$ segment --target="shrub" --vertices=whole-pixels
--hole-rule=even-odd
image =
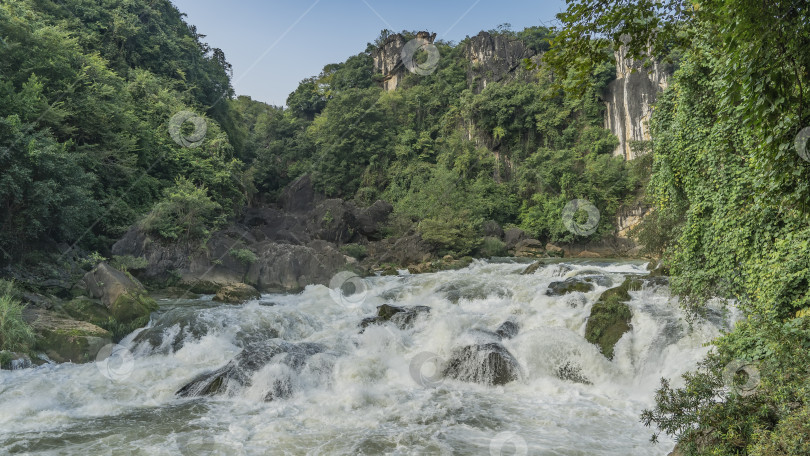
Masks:
[[[505,243],[499,239],[494,237],[485,237],[482,242],[481,246],[479,248],[479,253],[481,257],[487,257],[502,256],[506,255],[507,251]]]
[[[241,249],[232,249],[229,253],[236,259],[246,265],[254,264],[258,259],[255,253],[247,248]]]
[[[129,255],[125,255],[121,256],[113,256],[110,265],[115,268],[123,272],[127,272],[130,270],[138,270],[145,269],[148,265],[148,260],[143,257],[136,257]]]
[[[222,223],[222,219],[218,215],[222,209],[221,205],[212,200],[205,187],[197,187],[189,180],[181,177],[176,180],[175,186],[167,190],[164,199],[157,203],[141,223],[142,228],[147,232],[168,240],[198,240],[206,237],[210,231]]]
[[[32,328],[24,321],[22,313],[24,307],[21,303],[15,296],[13,283],[0,280],[0,350],[6,350],[14,352],[24,352],[30,349],[34,342],[34,333]]]
[[[341,247],[340,251],[346,255],[361,260],[366,257],[368,254],[366,246],[358,244],[346,244]]]

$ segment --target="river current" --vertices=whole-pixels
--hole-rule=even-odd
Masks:
[[[675,443],[663,437],[655,446],[648,441],[652,431],[639,422],[639,413],[650,406],[662,376],[680,386],[679,375],[695,367],[708,350],[705,344],[729,327],[735,313],[716,309],[690,323],[665,285],[648,284],[631,294],[632,329],[616,343],[614,360],[609,360],[583,338],[589,310],[601,292],[622,282],[625,276],[646,274],[644,262],[551,261],[529,276],[520,274],[527,264],[508,259],[475,262],[465,269],[438,273],[350,279],[354,291],[343,293],[318,284],[296,294],[268,294],[242,305],[219,304],[206,297],[198,299],[162,300],[148,327],[127,336],[105,361],[85,364],[50,364],[30,369],[0,372],[0,454],[63,455],[328,455],[336,454],[539,455],[667,455]],[[272,339],[295,343],[316,343],[326,348],[297,370],[273,361],[253,373],[248,384],[211,397],[182,398],[175,393],[199,374],[224,366],[252,342]],[[442,378],[439,372],[457,347],[474,342],[476,332],[492,331],[506,320],[518,323],[518,335],[502,343],[520,364],[521,378],[505,385],[491,386]],[[431,307],[409,326],[371,325],[361,332],[358,324],[383,304]],[[577,276],[596,277],[594,291],[553,297],[545,295],[549,283]],[[288,397],[264,400],[280,377],[291,386]],[[559,378],[564,365],[574,366],[584,383]]]

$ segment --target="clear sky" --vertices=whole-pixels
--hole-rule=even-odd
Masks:
[[[386,28],[394,31],[409,30],[426,30],[437,33],[437,39],[457,42],[482,30],[490,30],[503,23],[510,23],[515,31],[534,25],[553,25],[555,14],[565,9],[565,0],[433,0],[398,0],[172,0],[179,10],[187,14],[187,22],[195,25],[211,46],[221,48],[233,67],[233,83],[236,93],[275,105],[283,105],[300,80],[318,74],[325,64],[340,62],[362,51]]]

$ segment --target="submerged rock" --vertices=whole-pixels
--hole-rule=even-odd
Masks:
[[[578,383],[589,385],[593,384],[588,378],[583,375],[582,370],[580,366],[568,361],[557,369],[556,373],[558,378]]]
[[[520,326],[515,322],[511,320],[508,320],[503,323],[496,329],[495,333],[499,338],[504,339],[510,339],[514,337],[518,334]]]
[[[570,278],[563,281],[551,282],[548,286],[546,293],[547,296],[559,296],[574,292],[583,292],[583,293],[592,291],[594,288],[593,284],[581,278]]]
[[[179,389],[176,394],[182,397],[188,397],[209,396],[224,393],[230,386],[243,387],[250,386],[253,375],[265,366],[272,363],[281,364],[289,368],[290,373],[300,373],[313,355],[324,352],[325,348],[322,344],[308,343],[295,344],[276,339],[251,344],[226,365],[214,371],[201,374]],[[294,387],[292,378],[288,375],[283,375],[278,378],[272,379],[272,386],[265,396],[266,401],[289,397],[293,392]]]
[[[454,351],[443,371],[444,376],[458,380],[489,385],[502,385],[521,378],[521,371],[519,363],[509,351],[501,343],[491,342],[464,346]]]
[[[426,306],[417,306],[401,307],[384,304],[377,308],[377,316],[363,319],[359,326],[364,329],[370,325],[379,324],[390,322],[394,324],[401,329],[405,329],[411,327],[417,317],[421,314],[430,312],[430,307]]]

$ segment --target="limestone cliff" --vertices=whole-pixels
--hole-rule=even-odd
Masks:
[[[645,67],[644,62],[634,60],[626,57],[626,51],[623,46],[619,51],[615,52],[617,78],[608,85],[605,96],[606,109],[605,118],[605,127],[615,134],[619,140],[619,144],[613,155],[622,156],[629,160],[635,158],[634,154],[631,149],[631,141],[650,140],[649,121],[653,105],[659,92],[665,90],[668,85],[669,74],[663,70],[659,62],[652,60]]]
[[[408,41],[402,35],[398,33],[387,37],[383,44],[376,48],[372,54],[375,72],[383,74],[383,88],[387,91],[393,91],[398,87],[408,70],[402,60],[402,51]],[[423,43],[432,44],[437,34],[421,31],[416,34],[416,39]]]
[[[535,57],[535,52],[527,46],[522,40],[504,35],[493,35],[482,30],[478,35],[467,40],[465,47],[465,55],[470,63],[467,73],[468,86],[472,88],[476,93],[480,93],[489,83],[494,82],[511,80],[522,73],[524,59]]]

